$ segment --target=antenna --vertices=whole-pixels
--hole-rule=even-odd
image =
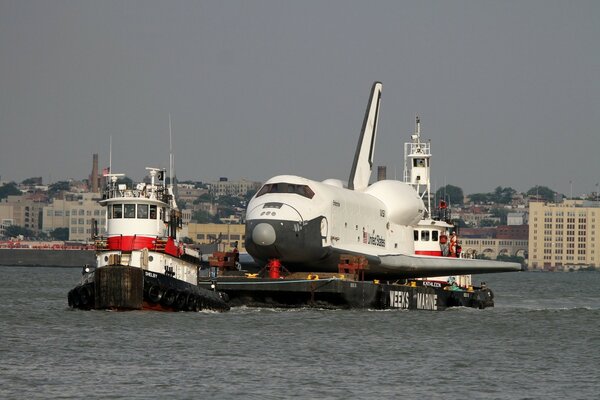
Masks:
[[[110,135],[109,140],[109,173],[112,173],[112,135]]]
[[[172,128],[171,115],[169,112],[169,144],[170,150],[169,171],[169,179],[170,187],[173,188],[173,167],[174,169],[173,163],[172,142]]]
[[[570,198],[572,201],[573,197],[573,181],[571,180],[569,181],[570,185]]]

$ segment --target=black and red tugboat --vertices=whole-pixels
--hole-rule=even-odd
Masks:
[[[119,174],[106,174],[107,186],[100,202],[106,209],[106,237],[95,237],[96,257],[96,267],[84,267],[83,275],[80,283],[68,293],[68,302],[70,307],[82,309],[188,311],[210,310],[227,311],[229,307],[220,293],[209,289],[198,287],[198,277],[201,264],[201,254],[193,248],[187,248],[178,236],[181,228],[181,213],[178,209],[171,186],[165,184],[165,171],[154,168],[148,168],[151,183],[139,183],[134,188],[118,182]]]

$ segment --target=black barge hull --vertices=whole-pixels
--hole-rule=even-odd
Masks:
[[[230,308],[220,293],[185,282],[163,274],[143,270],[139,268],[126,266],[112,266],[97,269],[84,275],[81,284],[77,286],[68,293],[68,303],[70,307],[85,310],[97,309],[102,310],[120,310],[194,311],[207,310],[226,311]]]
[[[199,286],[209,287],[216,282],[216,289],[227,294],[229,306],[273,307],[292,308],[296,307],[339,308],[434,310],[444,310],[450,307],[469,307],[481,309],[494,306],[493,293],[489,288],[476,288],[465,290],[449,287],[435,287],[412,284],[382,284],[371,281],[358,281],[334,278],[318,279],[285,279],[239,278],[223,277],[214,282],[199,282]]]

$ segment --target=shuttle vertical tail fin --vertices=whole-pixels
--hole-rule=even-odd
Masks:
[[[373,165],[374,149],[376,137],[381,96],[382,86],[382,82],[375,82],[373,85],[368,105],[366,111],[359,140],[356,150],[352,168],[349,179],[348,184],[349,189],[362,191],[367,188],[371,174]]]

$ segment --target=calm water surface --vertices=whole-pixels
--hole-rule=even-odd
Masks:
[[[238,308],[226,313],[176,313],[88,311],[70,310],[67,305],[67,293],[79,279],[80,269],[0,267],[0,291],[2,312],[0,318],[0,399],[58,398],[65,399],[233,398],[268,399],[293,398],[343,399],[347,398],[502,399],[600,399],[600,273],[511,273],[474,276],[475,281],[485,280],[496,293],[496,308],[482,310],[461,308],[437,312],[420,311],[326,310],[303,309],[290,311]]]

